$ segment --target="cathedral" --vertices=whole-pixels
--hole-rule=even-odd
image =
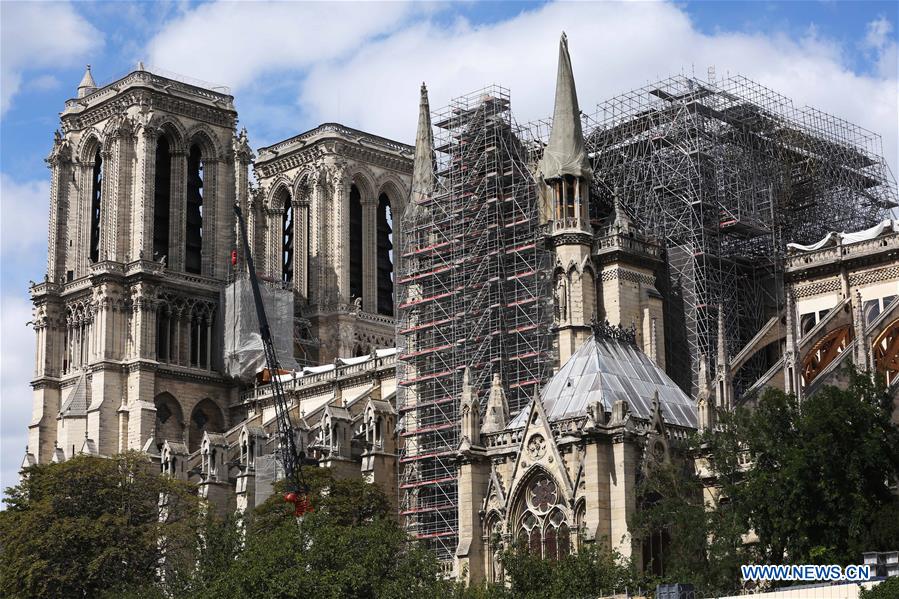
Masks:
[[[643,568],[658,563],[665,544],[631,537],[627,521],[638,509],[636,488],[647,467],[670,460],[691,431],[715,426],[715,414],[753,401],[768,386],[807,396],[824,384],[840,384],[845,363],[883,373],[892,389],[899,385],[899,221],[888,219],[896,184],[882,177],[883,161],[854,148],[834,148],[782,125],[779,137],[765,136],[782,161],[846,161],[859,173],[812,190],[807,180],[786,182],[778,210],[807,210],[806,194],[871,199],[864,210],[838,212],[818,228],[774,228],[772,197],[782,189],[769,181],[734,200],[695,196],[686,174],[677,189],[661,170],[643,170],[637,158],[687,160],[682,169],[726,194],[734,164],[751,156],[716,150],[738,138],[723,132],[704,150],[684,147],[652,129],[669,118],[712,119],[745,132],[764,123],[757,107],[702,103],[722,85],[690,86],[692,96],[653,91],[665,108],[600,127],[579,106],[566,37],[560,40],[552,124],[520,128],[511,117],[508,92],[494,85],[432,113],[423,84],[414,146],[331,122],[254,152],[227,89],[200,86],[139,68],[113,83],[98,87],[89,69],[63,111],[48,163],[51,173],[47,276],[31,287],[36,343],[32,418],[23,466],[135,449],[146,452],[164,474],[197,484],[199,494],[221,511],[247,511],[266,499],[281,473],[270,377],[277,376],[287,394],[304,452],[322,467],[381,486],[408,532],[436,553],[449,575],[471,581],[503,579],[499,550],[519,540],[547,559],[558,559],[586,543],[604,543]],[[263,365],[233,206],[242,211],[285,371],[270,373]],[[625,171],[646,189],[612,183]],[[694,244],[670,223],[687,219]],[[641,208],[650,194],[660,202],[658,212]],[[768,203],[762,211],[747,208],[747,198]],[[688,208],[666,222],[676,205]]]

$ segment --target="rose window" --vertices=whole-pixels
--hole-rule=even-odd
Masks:
[[[534,460],[539,459],[546,453],[546,442],[542,435],[533,435],[528,443],[527,448],[529,456]]]
[[[530,505],[539,512],[547,512],[557,501],[557,488],[555,482],[547,476],[541,476],[534,481],[529,490]]]

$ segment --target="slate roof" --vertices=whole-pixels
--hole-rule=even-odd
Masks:
[[[652,416],[654,394],[657,390],[664,422],[678,426],[696,428],[698,421],[696,404],[649,357],[632,344],[624,341],[591,337],[571,357],[542,390],[541,400],[548,419],[554,421],[586,415],[587,407],[594,401],[602,401],[605,411],[610,412],[614,403],[619,400],[627,401],[634,416],[649,420]],[[510,423],[509,428],[519,428],[525,425],[528,410],[523,410]]]

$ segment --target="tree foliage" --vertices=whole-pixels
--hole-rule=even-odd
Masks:
[[[6,508],[0,516],[0,595],[7,597],[93,597],[118,586],[153,580],[161,550],[177,559],[185,552],[193,553],[197,519],[197,502],[186,485],[157,475],[146,457],[138,453],[126,453],[110,459],[80,456],[62,463],[33,466],[27,469],[20,485],[7,489]],[[165,519],[159,519],[159,497],[166,497]]]
[[[667,581],[693,582],[706,593],[734,591],[740,587],[739,564],[859,563],[862,551],[887,550],[899,545],[899,502],[889,487],[899,479],[899,430],[891,420],[892,402],[883,385],[852,371],[848,388],[826,387],[801,403],[795,397],[773,389],[767,390],[754,409],[737,409],[733,414],[720,414],[718,427],[694,438],[690,445],[691,462],[653,470],[640,485],[643,507],[631,524],[640,536],[664,529],[671,540],[665,569]],[[714,485],[704,493],[700,473]],[[690,467],[699,464],[699,472]]]
[[[565,599],[588,598],[636,589],[642,583],[628,562],[615,552],[591,544],[581,547],[579,551],[559,560],[545,560],[529,552],[526,547],[515,546],[503,552],[501,559],[508,581],[508,586],[497,585],[491,591],[495,597],[508,597],[512,599]]]
[[[392,509],[386,497],[376,486],[361,481],[336,479],[325,469],[311,469],[306,478],[311,487],[314,510],[298,523],[291,508],[276,493],[245,520],[245,544],[214,577],[193,589],[193,596],[220,599],[231,597],[394,597],[429,597],[453,594],[452,584],[440,578],[438,564],[433,555],[413,544],[391,515]]]

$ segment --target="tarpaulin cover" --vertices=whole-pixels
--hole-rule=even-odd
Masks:
[[[223,325],[224,353],[224,366],[227,375],[246,381],[252,380],[256,373],[266,367],[264,351],[250,283],[248,279],[239,279],[226,287],[224,294],[225,317]],[[262,283],[260,289],[276,352],[283,370],[294,370],[298,367],[293,356],[293,327],[294,296],[291,290],[277,289]]]
[[[838,241],[844,245],[856,243],[876,238],[885,232],[899,232],[899,220],[895,219],[887,219],[870,228],[856,232],[846,233],[842,233],[830,232],[823,238],[814,244],[804,245],[796,243],[787,243],[788,249],[800,251],[814,251],[830,245],[835,245]]]

